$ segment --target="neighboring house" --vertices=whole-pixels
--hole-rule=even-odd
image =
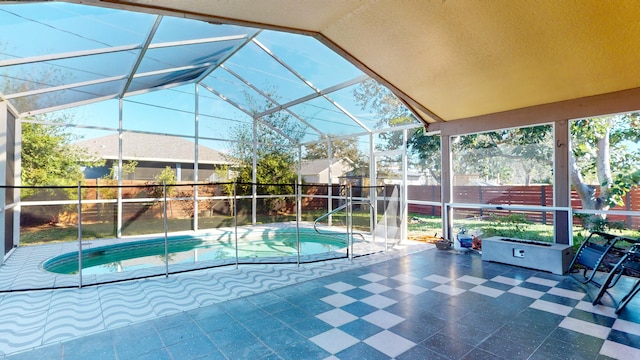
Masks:
[[[124,132],[123,137],[123,151],[122,158],[124,162],[135,160],[138,163],[133,174],[125,174],[124,180],[154,180],[157,175],[168,166],[176,172],[177,181],[194,181],[195,146],[193,142],[179,137],[160,135]],[[89,154],[95,155],[99,158],[106,160],[105,165],[100,167],[85,168],[84,172],[87,179],[101,178],[109,174],[111,168],[118,166],[118,134],[114,134],[78,142],[74,144],[86,149]],[[202,145],[198,145],[198,180],[208,180],[212,182],[228,180],[228,174],[221,175],[215,171],[223,165],[232,164],[224,154]]]
[[[378,180],[385,184],[395,184],[402,185],[402,170],[396,167],[391,167],[385,170],[389,173],[386,175],[379,175]],[[429,179],[425,174],[416,169],[411,168],[407,170],[407,178],[406,185],[426,185]]]
[[[328,159],[307,160],[302,162],[301,171],[301,176],[306,183],[319,183],[324,184],[329,183],[329,171],[331,174],[331,184],[337,184],[340,182],[340,178],[345,176],[350,171],[354,169],[354,162],[347,158],[341,158],[343,159],[334,160],[330,167]]]

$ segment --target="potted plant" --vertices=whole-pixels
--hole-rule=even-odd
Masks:
[[[447,250],[451,249],[452,243],[451,241],[447,239],[441,238],[441,239],[435,242],[436,246],[437,249],[442,250]]]

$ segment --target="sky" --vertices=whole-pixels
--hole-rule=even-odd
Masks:
[[[72,101],[89,101],[99,95],[116,95],[127,81],[123,77],[134,68],[140,50],[156,20],[157,16],[75,4],[46,2],[27,4],[0,4],[0,31],[3,35],[0,45],[0,92],[7,94],[115,77],[121,77],[110,82],[88,85],[76,90],[65,90],[31,96],[24,101],[39,108],[59,105]],[[181,18],[163,17],[129,88],[134,89],[161,84],[173,77],[190,79],[208,67],[214,65],[231,52],[238,50],[224,65],[226,69],[218,68],[202,80],[203,84],[244,109],[263,108],[267,100],[237,78],[236,74],[265,93],[272,94],[280,105],[350,80],[364,76],[360,70],[313,38],[293,34],[234,26],[222,26]],[[168,133],[186,136],[194,136],[195,85],[188,85],[124,98],[123,127],[128,130]],[[377,121],[375,115],[362,110],[352,96],[356,85],[328,94],[348,115],[322,96],[291,107],[293,111],[313,125],[318,131],[309,128],[303,142],[317,140],[322,132],[336,136],[366,131],[349,117],[351,115],[373,130]],[[250,126],[250,117],[202,86],[198,88],[199,136],[214,138],[230,138],[236,127]],[[118,100],[110,100],[64,111],[73,114],[74,122],[81,126],[118,128]],[[84,51],[93,51],[120,46],[135,48],[123,51],[1,67],[2,62],[20,58]],[[101,136],[106,133],[95,129],[76,129],[77,133],[87,138]],[[168,42],[193,41],[176,47],[164,47]],[[255,34],[255,41],[237,50],[242,43]],[[229,37],[226,41],[198,41],[203,39]],[[273,58],[266,51],[273,53],[281,62]]]

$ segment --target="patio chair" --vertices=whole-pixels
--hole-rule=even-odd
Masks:
[[[600,303],[600,300],[607,290],[616,284],[622,275],[632,276],[636,278],[635,282],[628,293],[622,298],[615,311],[616,314],[622,310],[640,290],[640,244],[634,244],[616,264],[611,270],[600,288],[600,290],[594,300],[593,305]]]
[[[574,266],[579,265],[583,268],[582,275],[582,279],[574,276],[576,280],[584,284],[591,283],[597,287],[601,287],[601,284],[594,279],[599,269],[600,270],[610,271],[624,254],[624,249],[619,248],[614,246],[622,237],[616,235],[598,231],[593,231],[579,248],[569,267],[569,273],[576,273],[581,271]],[[615,282],[609,285],[614,286]]]

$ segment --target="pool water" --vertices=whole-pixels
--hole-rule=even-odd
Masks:
[[[165,238],[152,239],[99,247],[83,250],[82,261],[83,275],[99,274],[132,270],[165,265]],[[234,259],[236,255],[235,236],[232,232],[214,235],[209,234],[168,237],[168,250],[169,264],[187,264],[199,261]],[[239,259],[296,256],[298,252],[295,232],[267,232],[261,233],[247,233],[238,235],[237,252]],[[338,233],[329,235],[300,231],[300,255],[310,255],[334,251],[346,247],[345,234]],[[45,261],[42,265],[43,270],[60,274],[78,274],[78,251],[57,256]]]

